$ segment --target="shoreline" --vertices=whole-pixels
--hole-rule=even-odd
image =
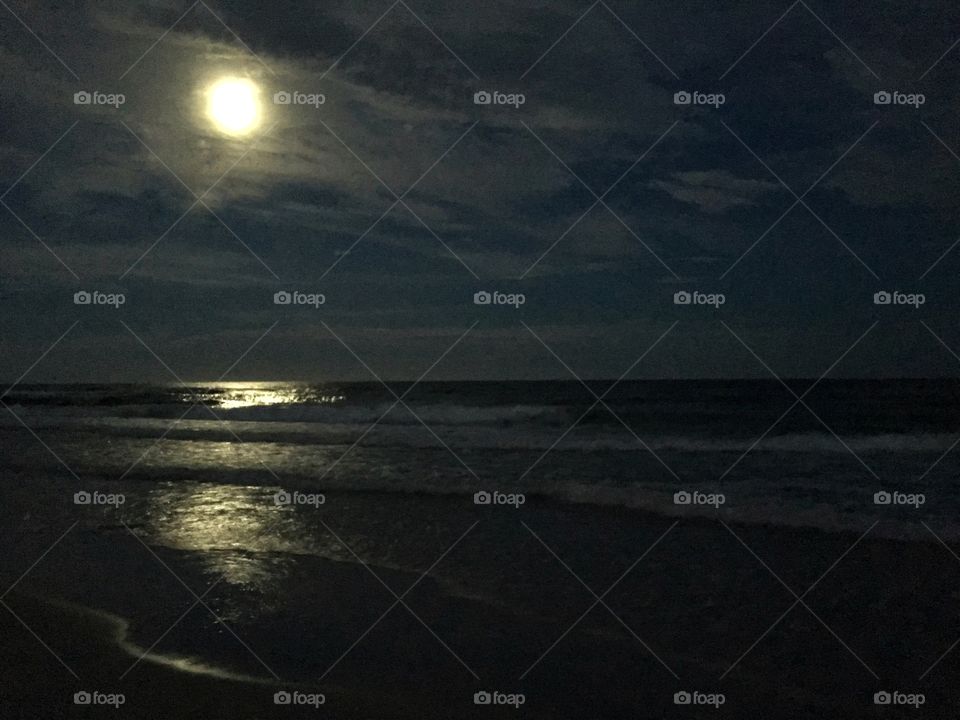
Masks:
[[[0,628],[5,646],[2,671],[5,681],[0,689],[0,706],[4,718],[44,719],[83,716],[89,712],[109,712],[112,708],[89,708],[73,704],[73,694],[79,691],[123,694],[126,700],[119,708],[124,717],[151,718],[255,718],[290,712],[291,708],[273,703],[275,692],[323,693],[326,702],[319,706],[339,718],[371,718],[382,712],[386,702],[372,693],[364,698],[327,683],[321,688],[305,683],[289,683],[268,678],[243,677],[208,665],[177,663],[173,657],[145,657],[125,680],[118,679],[143,650],[122,638],[127,622],[106,612],[54,599],[45,601],[15,590],[11,595],[18,616],[68,665],[69,671],[8,611],[0,608]],[[390,698],[391,717],[405,718],[428,717],[398,703],[396,698]],[[79,680],[73,677],[70,670],[79,674]]]
[[[425,579],[411,602],[419,615],[475,667],[483,681],[476,682],[399,607],[395,612],[408,623],[398,627],[393,616],[330,677],[339,683],[277,683],[267,678],[228,676],[211,661],[186,660],[175,655],[144,659],[124,682],[114,683],[144,648],[125,634],[131,622],[111,613],[29,591],[29,578],[6,601],[83,679],[108,678],[98,690],[124,692],[129,698],[123,712],[147,719],[193,717],[200,697],[206,718],[263,718],[296,711],[273,705],[272,692],[284,688],[325,694],[324,716],[344,719],[497,717],[501,708],[473,708],[471,692],[486,686],[527,692],[524,716],[554,718],[595,708],[595,718],[619,717],[630,708],[673,715],[672,694],[680,689],[723,690],[737,716],[761,711],[768,718],[798,717],[798,707],[859,717],[874,711],[867,701],[881,686],[875,678],[903,677],[904,689],[930,685],[927,709],[947,698],[934,679],[951,671],[951,655],[925,684],[914,679],[960,634],[955,608],[957,567],[955,559],[935,540],[920,542],[807,529],[731,524],[731,529],[764,561],[772,573],[715,518],[685,518],[608,600],[612,609],[684,679],[678,683],[602,608],[595,609],[523,683],[516,679],[592,603],[588,592],[521,529],[546,571],[536,582],[552,600],[538,606],[508,581],[504,605],[448,593],[438,577]],[[294,605],[314,597],[317,614],[332,613],[333,635],[304,635],[303,642],[285,646],[285,651],[318,662],[310,643],[325,637],[313,650],[340,653],[391,601],[358,563],[321,558],[298,558],[319,585],[280,596]],[[2,607],[0,629],[8,645],[6,678],[0,706],[13,703],[4,717],[45,718],[72,717],[71,693],[84,688]],[[552,542],[594,542],[607,532],[606,581],[584,574],[598,594],[630,563],[611,543],[619,529],[632,534],[635,559],[672,520],[638,510],[596,508],[588,513],[533,500],[524,518]],[[917,634],[915,650],[904,643],[892,645],[876,631],[890,617]],[[829,629],[799,606],[761,642],[761,633],[795,603],[773,573],[806,601]],[[503,530],[522,518],[501,517],[490,538],[478,537],[480,553],[490,543],[512,540]],[[403,590],[417,573],[377,569],[393,588]],[[201,558],[208,553],[156,547],[166,557]],[[914,606],[917,593],[940,599],[929,612]],[[571,700],[564,678],[578,678],[583,696]],[[722,673],[749,647],[753,650],[728,676]],[[634,687],[621,687],[615,677],[635,677]],[[832,632],[864,659],[862,666]],[[257,649],[265,648],[262,634],[250,640]],[[173,619],[190,605],[168,609]],[[314,591],[332,583],[335,589],[315,596]],[[538,608],[551,610],[549,615],[524,614]],[[806,597],[806,589],[816,581],[819,588]],[[353,618],[356,605],[366,612]]]

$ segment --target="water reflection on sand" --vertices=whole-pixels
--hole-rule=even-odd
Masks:
[[[231,485],[190,485],[166,483],[153,489],[149,495],[145,521],[146,530],[152,542],[166,546],[199,553],[205,566],[225,582],[265,591],[280,570],[279,553],[294,553],[303,549],[286,539],[292,535],[288,526],[297,522],[295,515],[273,504],[273,488]]]

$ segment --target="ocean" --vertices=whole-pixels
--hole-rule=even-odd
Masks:
[[[715,512],[715,506],[675,505],[675,492],[697,490],[725,495],[724,510],[741,521],[811,526],[827,530],[858,527],[865,515],[892,509],[873,507],[876,491],[925,495],[924,516],[942,519],[946,532],[955,536],[958,505],[950,489],[960,457],[947,452],[960,436],[960,383],[953,381],[824,381],[800,403],[778,381],[620,382],[601,403],[578,382],[423,383],[400,401],[379,383],[236,383],[142,386],[129,385],[17,386],[3,401],[63,460],[62,464],[9,413],[0,416],[5,472],[28,473],[42,466],[56,473],[70,469],[87,482],[124,488],[132,500],[169,483],[178,488],[186,483],[280,487],[330,495],[370,492],[430,494],[470,503],[474,492],[498,490],[565,503],[632,507],[670,515]],[[898,537],[917,531],[907,512],[884,530]],[[812,382],[794,381],[792,390],[800,396]],[[611,383],[595,382],[592,391],[600,397]],[[401,397],[411,386],[397,383],[392,390]]]
[[[0,564],[0,578],[28,597],[68,604],[123,629],[117,641],[136,663],[119,684],[153,663],[218,677],[361,694],[370,692],[370,672],[398,704],[426,681],[438,707],[464,707],[448,717],[472,717],[471,692],[527,693],[525,711],[550,717],[622,717],[639,703],[672,708],[671,698],[689,685],[759,698],[776,697],[785,682],[804,706],[835,709],[851,699],[838,681],[874,687],[874,667],[936,660],[878,638],[864,619],[851,620],[845,599],[858,598],[888,612],[909,600],[910,589],[896,584],[897,561],[888,561],[892,547],[906,567],[949,567],[954,561],[939,543],[960,541],[960,498],[954,490],[960,455],[950,452],[960,435],[957,381],[723,381],[398,383],[200,383],[181,385],[17,385],[2,399],[11,411],[0,416],[3,494],[0,538],[11,551]],[[768,641],[732,664],[793,601],[780,583],[800,594],[855,544],[867,557],[848,561],[857,574],[828,603],[850,653],[814,622],[807,663],[792,681],[776,680],[772,667],[790,657],[790,649]],[[950,617],[952,591],[942,593],[930,618]],[[830,690],[819,686],[817,671],[835,661]],[[577,675],[582,685],[558,684],[559,669]],[[614,686],[633,676],[644,679],[626,690]],[[882,592],[870,582],[885,577]]]

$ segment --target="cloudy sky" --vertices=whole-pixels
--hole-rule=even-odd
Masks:
[[[618,377],[659,340],[629,377],[810,376],[916,376],[957,374],[960,334],[956,321],[960,233],[959,6],[945,2],[659,2],[389,2],[145,2],[37,3],[7,0],[0,9],[0,338],[0,379],[34,381],[207,380],[230,370],[230,379],[329,379],[416,378],[432,366],[431,379]],[[260,121],[243,135],[229,135],[208,116],[210,87],[228,78],[247,79],[259,93]],[[75,305],[74,292],[123,293],[123,307]],[[523,306],[474,305],[474,292],[523,293]],[[276,305],[275,292],[323,293],[322,307]],[[924,305],[874,305],[877,291],[923,294]],[[674,304],[677,291],[724,295],[723,306]],[[723,95],[720,106],[674,103],[680,91]],[[523,105],[474,103],[480,91],[523,95]],[[123,105],[74,103],[77,92],[124,95]],[[280,91],[324,96],[318,105],[274,104]],[[922,103],[876,105],[879,91],[922,97]]]

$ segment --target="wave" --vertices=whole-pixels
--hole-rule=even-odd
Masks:
[[[137,662],[146,662],[162,666],[176,671],[218,679],[266,685],[276,685],[270,677],[260,677],[237,672],[196,657],[159,652],[152,647],[146,648],[131,638],[131,622],[126,618],[104,609],[81,604],[65,599],[53,597],[41,597],[33,595],[32,600],[64,611],[81,619],[84,627],[97,624],[103,625],[103,635],[110,638],[115,646]]]
[[[347,405],[335,407],[305,403],[297,404],[254,406],[230,409],[218,408],[213,411],[222,419],[251,422],[338,423],[372,423],[378,421],[387,424],[420,424],[420,421],[442,425],[497,425],[536,421],[560,421],[568,416],[566,408],[543,405],[484,406],[451,404],[435,404],[419,406],[412,412],[399,403],[385,402],[371,405]]]
[[[757,429],[754,435],[711,437],[705,434],[662,433],[640,428],[636,437],[619,425],[581,425],[564,435],[574,422],[559,409],[547,406],[523,406],[486,408],[436,405],[418,409],[416,416],[402,408],[385,405],[338,409],[305,405],[303,412],[307,420],[268,408],[243,408],[212,414],[202,409],[180,419],[171,418],[63,416],[51,417],[49,413],[31,414],[13,408],[32,428],[86,432],[135,439],[156,439],[161,436],[170,441],[235,442],[239,436],[245,443],[308,445],[320,449],[352,444],[362,435],[362,446],[386,448],[421,448],[450,447],[481,450],[553,451],[636,451],[648,448],[657,451],[689,453],[724,453],[767,452],[821,454],[944,453],[957,442],[956,434],[941,432],[894,432],[838,436],[825,432],[792,432],[762,436],[763,429]],[[16,418],[0,415],[0,427],[19,428]],[[420,424],[438,429],[442,441]]]
[[[525,404],[484,406],[450,403],[419,405],[410,410],[400,403],[383,402],[368,404],[347,404],[289,403],[232,407],[208,403],[208,407],[181,403],[84,406],[71,405],[42,408],[43,417],[70,420],[89,418],[120,418],[128,420],[158,418],[209,420],[224,420],[254,423],[355,424],[379,422],[388,425],[414,425],[423,422],[440,425],[505,425],[521,423],[537,423],[556,424],[572,422],[571,411],[565,406]],[[8,403],[18,414],[38,412],[33,403],[24,404]]]

